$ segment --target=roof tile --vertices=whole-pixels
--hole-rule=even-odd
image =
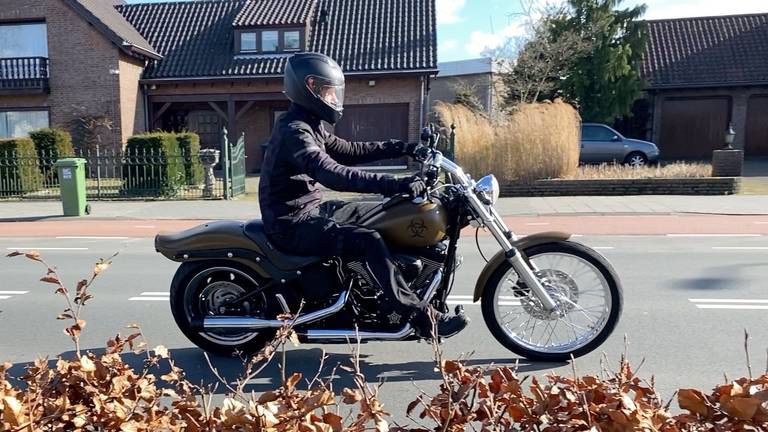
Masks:
[[[648,21],[649,39],[642,68],[643,76],[650,82],[650,88],[737,85],[761,83],[768,83],[768,13],[759,14],[690,18]]]

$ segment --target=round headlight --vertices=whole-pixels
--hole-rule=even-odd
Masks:
[[[499,183],[498,182],[494,175],[487,175],[478,181],[475,187],[475,192],[483,203],[487,205],[494,205],[497,201],[499,197],[500,191]]]

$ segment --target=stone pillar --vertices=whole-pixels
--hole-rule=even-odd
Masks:
[[[744,157],[744,151],[740,149],[723,149],[721,150],[713,150],[712,171],[712,177],[738,177],[742,176],[742,172]]]
[[[745,148],[747,117],[747,111],[749,95],[747,90],[738,90],[734,92],[732,102],[733,104],[731,122],[736,133],[733,145],[734,148],[744,150]]]
[[[210,149],[202,149],[199,153],[200,160],[204,167],[205,173],[203,195],[204,198],[209,198],[213,197],[213,194],[215,179],[213,172],[213,167],[219,162],[220,154],[220,150]]]

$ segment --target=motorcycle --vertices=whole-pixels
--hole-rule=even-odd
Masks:
[[[380,232],[403,276],[424,304],[448,313],[448,299],[460,259],[456,251],[462,230],[470,226],[487,229],[502,248],[485,265],[474,287],[473,303],[480,302],[483,319],[493,336],[509,350],[530,360],[564,361],[587,354],[602,344],[616,327],[622,310],[622,289],[616,272],[604,257],[587,246],[570,240],[569,233],[545,232],[520,238],[510,231],[494,207],[501,189],[493,174],[474,181],[462,168],[436,150],[440,135],[432,124],[422,132],[422,148],[415,160],[421,164],[421,174],[429,188],[424,197],[397,196],[386,199],[366,215],[361,224]],[[364,262],[352,260],[289,255],[277,249],[266,235],[261,221],[214,221],[177,233],[156,235],[155,249],[169,259],[181,263],[170,286],[170,304],[176,323],[189,340],[206,351],[222,354],[258,352],[285,324],[288,313],[300,340],[311,343],[345,343],[349,340],[372,341],[405,341],[418,339],[408,321],[389,306],[384,293],[373,282]]]

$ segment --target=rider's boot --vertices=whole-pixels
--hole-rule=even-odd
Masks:
[[[430,316],[434,316],[434,321],[437,337],[442,338],[452,337],[468,326],[470,319],[466,315],[462,307],[457,306],[454,315],[439,312],[430,306],[427,308],[418,310],[412,317],[411,322],[418,336],[424,339],[432,339],[433,335],[433,325]]]

